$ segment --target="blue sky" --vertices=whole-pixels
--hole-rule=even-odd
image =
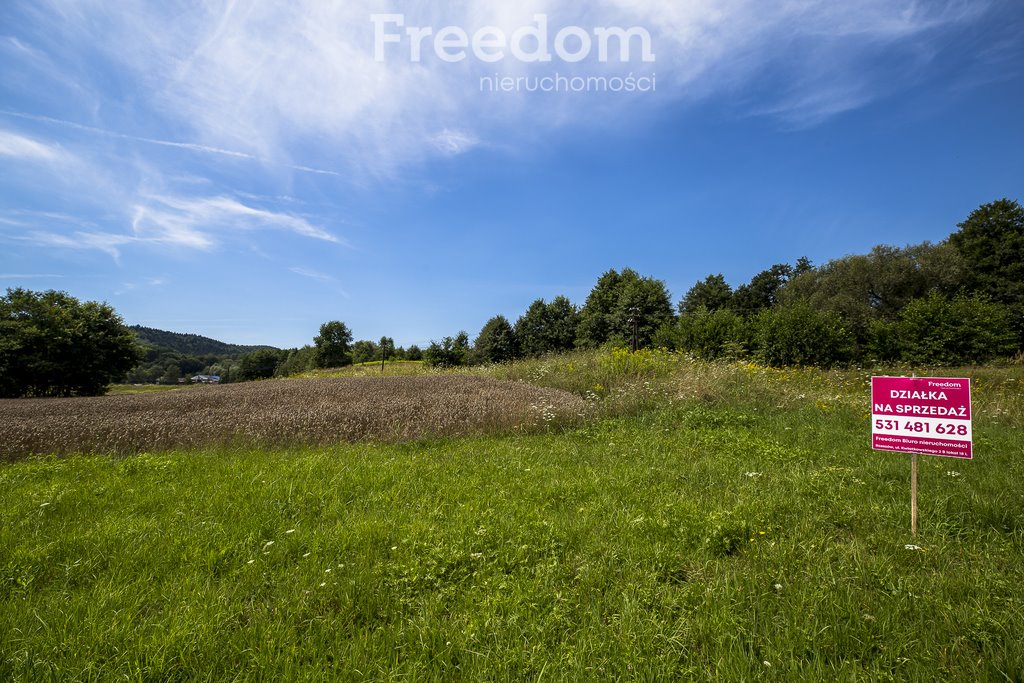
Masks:
[[[359,340],[391,335],[400,345],[423,344],[465,328],[472,336],[496,313],[515,320],[535,298],[567,295],[580,306],[601,272],[626,267],[663,279],[676,302],[696,280],[721,271],[734,286],[773,264],[807,256],[817,263],[874,246],[942,240],[978,205],[1004,196],[1024,200],[1024,6],[1019,1],[797,0],[543,0],[434,2],[130,2],[14,0],[0,4],[0,288],[62,289],[81,299],[108,301],[130,323],[207,335],[233,343],[307,345],[325,320],[343,319]],[[499,29],[510,40],[520,29],[540,26],[538,15],[547,22],[549,62],[524,62],[507,47],[498,61],[481,61],[471,48],[454,63],[427,38],[420,61],[413,61],[405,27]],[[481,78],[544,77],[649,78],[655,85],[643,92],[488,92]],[[596,28],[641,28],[649,37],[653,61],[643,59],[640,33],[627,52],[600,59]],[[403,15],[404,26],[382,25],[399,39],[376,54],[375,14]],[[577,32],[593,36],[589,54]]]

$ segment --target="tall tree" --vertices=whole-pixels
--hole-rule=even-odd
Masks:
[[[378,344],[380,353],[381,367],[381,371],[384,371],[387,359],[393,357],[395,353],[395,346],[393,338],[382,336]]]
[[[963,280],[968,292],[982,295],[1007,306],[1013,327],[1018,334],[1018,348],[1024,348],[1024,208],[1017,202],[1005,198],[977,208],[959,227],[959,231],[950,236],[949,241],[964,260]]]
[[[962,258],[953,247],[946,243],[937,245],[926,243],[904,247],[877,246],[868,254],[847,256],[828,262],[823,266],[792,278],[778,294],[784,303],[806,302],[814,308],[838,313],[844,318],[860,346],[868,341],[873,320],[893,321],[910,301],[926,296],[932,291],[951,294],[959,289],[963,271]]]
[[[109,305],[92,302],[83,303],[63,292],[49,291],[40,293],[18,288],[9,290],[0,300],[0,397],[101,395],[109,384],[124,377],[138,362],[141,355],[134,334]]]
[[[535,357],[550,353],[560,353],[570,350],[574,347],[579,318],[577,310],[565,296],[558,296],[548,304],[542,299],[535,300],[523,315],[517,320],[514,332],[520,351],[523,355]]]
[[[793,268],[786,264],[776,264],[769,269],[755,275],[748,284],[742,285],[734,291],[730,305],[732,309],[744,315],[751,315],[767,308],[772,308],[779,303],[779,293],[793,273]]]
[[[490,319],[481,330],[473,345],[474,353],[479,363],[503,363],[515,359],[519,353],[517,340],[513,327],[504,316],[499,315]]]
[[[636,330],[638,346],[648,346],[655,332],[673,317],[670,297],[663,282],[653,278],[640,276],[636,271],[626,268],[621,274],[614,270],[609,271],[602,275],[591,292],[580,314],[577,342],[580,346],[593,348],[608,342],[630,343]]]
[[[588,297],[580,313],[580,319],[577,334],[577,341],[580,346],[594,348],[608,341],[613,333],[612,316],[618,302],[622,277],[616,270],[612,269],[601,275]]]
[[[652,337],[659,328],[673,320],[671,298],[663,282],[653,278],[639,276],[636,272],[626,269],[619,287],[619,297],[612,315],[612,329],[614,339],[629,343],[632,348],[645,348],[650,346]]]
[[[959,230],[950,236],[950,242],[962,256],[965,264],[964,282],[968,290],[989,296],[993,300],[1012,305],[1024,303],[1024,208],[1017,202],[1006,198],[978,207],[963,223],[958,225]]]
[[[728,307],[732,299],[733,292],[722,274],[711,275],[692,286],[679,304],[679,310],[681,314],[694,313],[701,309],[712,311]]]
[[[319,335],[313,339],[316,352],[316,363],[319,368],[342,367],[351,364],[350,346],[352,342],[352,333],[344,323],[339,321],[330,321],[321,326]]]

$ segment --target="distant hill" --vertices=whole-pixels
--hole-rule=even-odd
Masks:
[[[260,349],[274,348],[269,346],[251,346],[230,344],[199,335],[172,332],[139,326],[131,326],[140,342],[146,345],[170,349],[180,353],[197,356],[213,355],[225,357],[238,357]]]

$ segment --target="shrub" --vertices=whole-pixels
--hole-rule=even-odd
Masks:
[[[771,366],[814,366],[829,367],[848,362],[852,358],[854,345],[853,336],[836,313],[818,311],[803,301],[791,305],[763,311],[754,318],[753,341],[758,359]]]
[[[433,341],[423,353],[423,362],[428,367],[442,368],[457,367],[466,365],[470,349],[467,332],[461,331],[455,338],[446,337],[440,342]]]
[[[239,364],[236,375],[236,381],[249,381],[272,378],[278,368],[286,359],[286,352],[270,349],[260,349],[242,357]]]
[[[748,325],[740,315],[729,309],[710,310],[706,308],[700,308],[695,312],[681,315],[678,326],[678,347],[706,359],[716,359],[724,357],[734,357],[742,352],[749,343]]]
[[[951,299],[937,293],[933,293],[927,297],[913,301],[903,310],[895,326],[902,359],[913,364],[928,365],[954,365],[985,362],[994,358],[1012,355],[1018,346],[1007,307],[977,296],[958,296]]]

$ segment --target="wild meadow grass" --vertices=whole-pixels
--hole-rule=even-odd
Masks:
[[[1021,367],[948,371],[975,379],[975,461],[921,458],[919,536],[909,535],[909,457],[869,451],[867,371],[773,370],[754,366],[702,364],[679,356],[578,355],[474,372],[572,390],[598,406],[595,420],[523,434],[256,450],[217,448],[115,457],[40,457],[0,466],[0,680],[736,680],[1021,680],[1024,676],[1024,481]]]

